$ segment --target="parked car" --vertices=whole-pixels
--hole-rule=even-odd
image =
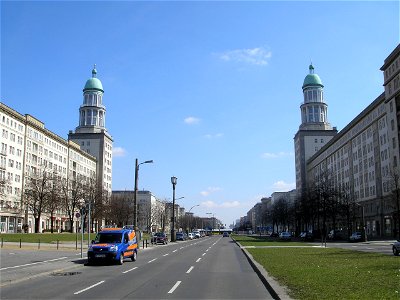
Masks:
[[[181,232],[177,232],[179,233],[176,233],[176,240],[179,240],[184,241],[188,238],[187,237],[186,233]]]
[[[194,237],[195,238],[200,238],[201,236],[199,231],[193,231]]]
[[[168,242],[167,234],[162,232],[157,232],[155,235],[155,244],[161,243],[163,244],[167,244]]]
[[[400,254],[400,240],[399,240],[393,244],[392,249],[393,253],[395,256],[399,256]]]
[[[283,240],[290,241],[292,236],[290,232],[281,232],[279,235],[279,239]]]
[[[345,235],[343,231],[341,230],[331,230],[328,234],[328,239],[331,240],[340,240],[345,239]]]
[[[188,239],[192,240],[193,239],[195,238],[193,233],[188,233]]]
[[[268,236],[271,237],[279,237],[279,234],[277,232],[273,232]]]
[[[304,231],[306,232],[302,232],[299,236],[302,241],[314,241],[314,237],[312,232],[310,231]]]
[[[350,242],[358,242],[363,240],[363,237],[361,232],[353,232],[351,236],[349,238]]]
[[[223,231],[223,237],[229,237],[229,233],[225,231],[224,233]]]

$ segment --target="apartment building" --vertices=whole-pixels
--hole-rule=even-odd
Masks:
[[[97,159],[86,152],[81,150],[79,146],[72,142],[64,139],[46,128],[43,122],[28,114],[23,115],[0,101],[0,125],[1,137],[0,168],[0,178],[5,184],[1,187],[0,200],[0,232],[22,232],[23,225],[27,223],[29,232],[33,232],[34,220],[32,212],[28,210],[25,204],[25,198],[24,191],[27,178],[44,170],[55,173],[62,178],[71,178],[78,175],[88,178],[96,176]],[[67,230],[70,225],[61,206],[56,212],[54,219],[56,231]],[[50,216],[44,212],[40,221],[40,232],[50,227]]]
[[[366,232],[371,237],[390,237],[397,231],[395,219],[396,212],[395,201],[393,197],[393,191],[399,184],[399,132],[400,102],[400,84],[399,80],[400,68],[400,44],[393,51],[385,60],[381,69],[384,74],[384,83],[385,91],[378,97],[319,151],[308,160],[306,167],[307,178],[309,182],[316,179],[323,172],[330,174],[336,186],[348,192],[350,197],[354,198],[357,205],[363,210],[366,226]]]

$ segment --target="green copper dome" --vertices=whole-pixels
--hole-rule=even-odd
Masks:
[[[102,92],[104,92],[103,87],[101,82],[97,77],[96,79],[97,73],[97,71],[95,67],[97,65],[95,65],[92,71],[92,78],[88,79],[83,90],[83,91],[90,90],[99,90]]]
[[[323,87],[322,81],[318,75],[314,73],[314,68],[311,64],[309,67],[310,73],[305,77],[302,88],[304,89],[305,87],[310,86],[318,86]]]

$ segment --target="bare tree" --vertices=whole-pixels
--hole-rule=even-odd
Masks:
[[[70,225],[70,232],[73,233],[73,223],[74,215],[75,211],[81,208],[83,200],[85,188],[84,190],[84,184],[77,175],[78,178],[72,179],[62,179],[61,183],[63,206],[68,216]]]
[[[61,177],[55,172],[53,172],[50,176],[49,186],[49,190],[46,203],[46,212],[50,213],[50,225],[51,233],[55,232],[54,231],[54,215],[56,211],[62,207],[62,198]]]
[[[109,221],[114,224],[121,227],[125,225],[129,224],[129,222],[132,218],[133,214],[132,199],[130,199],[129,195],[125,194],[120,194],[116,195],[112,195],[111,198],[110,204]]]
[[[398,168],[391,170],[388,180],[388,181],[391,191],[390,205],[393,210],[393,214],[392,212],[394,223],[394,235],[399,241],[400,239],[400,174]]]
[[[40,224],[40,220],[42,213],[46,211],[47,207],[46,208],[48,198],[50,194],[51,186],[51,177],[44,167],[43,169],[37,169],[33,170],[31,174],[27,177],[25,189],[25,203],[30,211],[32,212],[35,220],[35,233],[39,233]]]

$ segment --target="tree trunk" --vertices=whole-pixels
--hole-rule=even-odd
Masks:
[[[35,217],[35,233],[39,233],[40,223],[40,217]]]

